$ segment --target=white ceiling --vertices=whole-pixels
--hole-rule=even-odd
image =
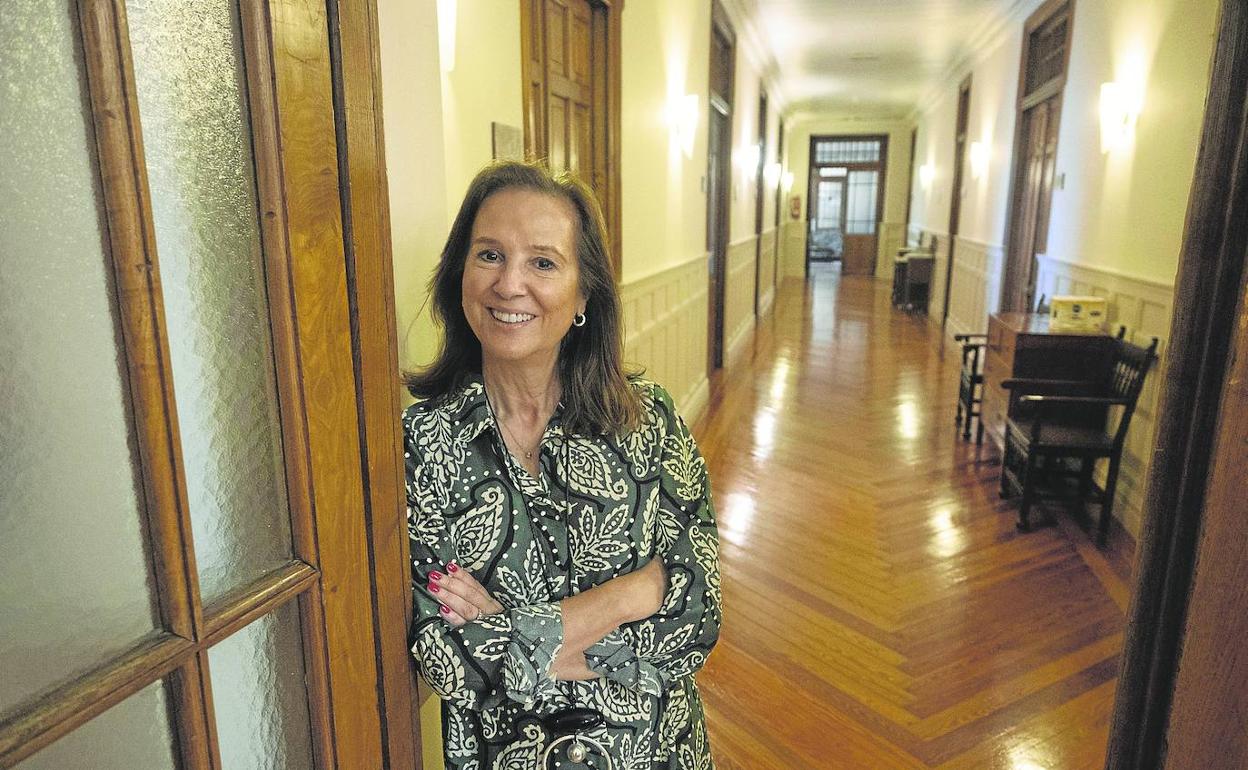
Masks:
[[[861,118],[902,118],[912,111],[928,91],[952,74],[951,68],[966,60],[976,46],[983,44],[1025,5],[1035,5],[1024,0],[725,0],[733,15],[739,17],[747,43],[753,43],[786,103],[786,111],[850,113]]]

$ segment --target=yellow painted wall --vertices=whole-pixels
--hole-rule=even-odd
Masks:
[[[705,231],[706,199],[701,190],[706,169],[710,9],[706,3],[689,0],[629,0],[623,12],[621,96],[622,161],[621,192],[622,216],[622,278],[625,285],[706,254]],[[674,117],[687,94],[697,98],[696,121],[688,154],[681,145],[680,130]]]
[[[889,248],[883,235],[888,226],[903,227],[906,220],[906,189],[910,163],[910,125],[901,121],[859,121],[836,115],[815,115],[803,115],[791,128],[786,126],[786,170],[793,175],[792,186],[785,196],[786,201],[795,196],[801,199],[801,217],[803,222],[806,216],[809,167],[809,144],[811,135],[862,134],[884,134],[889,137],[888,143],[880,249],[884,253]],[[782,270],[785,275],[800,276],[804,274],[804,248],[790,248],[784,253]],[[891,263],[883,253],[877,258],[877,275],[891,275]]]
[[[523,127],[523,119],[520,36],[520,4],[511,0],[457,0],[454,68],[442,75],[442,107],[445,149],[446,189],[448,210],[453,217],[471,180],[480,169],[492,159],[492,122],[498,122],[519,128]]]
[[[445,168],[441,160],[444,154],[435,0],[378,0],[378,10],[386,151],[396,298],[397,325],[401,368],[411,368],[433,356],[437,339],[426,313],[420,312],[427,295],[427,285],[449,228]]]
[[[1064,94],[1056,172],[1065,175],[1065,188],[1054,190],[1048,256],[1149,280],[1173,283],[1204,111],[1218,4],[1215,0],[1104,0],[1076,3],[1069,79]],[[1101,153],[1099,126],[1100,85],[1104,82],[1138,83],[1144,97],[1133,141],[1108,153]]]
[[[1055,174],[1065,179],[1053,192],[1048,255],[1064,261],[1164,283],[1173,282],[1203,115],[1217,8],[1217,0],[1108,0],[1076,3],[1068,78],[1064,94]],[[1005,243],[1019,63],[1022,43],[1021,24],[973,68],[969,141],[986,142],[991,148],[988,172],[976,181],[968,172],[960,234],[995,246]],[[943,96],[919,118],[917,151],[919,163],[932,163],[937,173],[930,189],[924,190],[916,177],[912,221],[916,226],[947,232],[955,113],[959,76],[947,83]],[[1107,154],[1101,151],[1099,105],[1101,83],[1111,81],[1138,83],[1145,97],[1132,142]]]

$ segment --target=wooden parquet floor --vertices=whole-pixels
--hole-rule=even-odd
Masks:
[[[959,768],[1017,770],[1102,769],[1127,601],[1130,542],[1118,536],[1105,553],[1097,550],[1067,512],[1054,507],[1058,525],[1022,535],[1014,529],[1015,507],[997,497],[998,468],[990,452],[960,441],[953,420],[959,362],[955,345],[942,345],[938,327],[891,309],[885,284],[826,271],[785,285],[742,362],[716,379],[707,416],[695,429],[710,468],[720,527],[726,617],[721,639],[700,678],[718,770]]]

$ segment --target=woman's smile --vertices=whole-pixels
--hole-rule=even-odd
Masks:
[[[493,308],[489,308],[490,314],[498,321],[509,326],[519,326],[535,318],[535,314],[516,312],[508,312]]]

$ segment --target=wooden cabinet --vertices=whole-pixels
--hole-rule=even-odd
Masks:
[[[1049,316],[1044,314],[1002,313],[992,315],[989,319],[985,356],[983,393],[981,411],[985,431],[1000,452],[1003,448],[1006,417],[1016,414],[1017,398],[1001,386],[1003,379],[1026,378],[1080,380],[1101,380],[1112,358],[1113,338],[1102,332],[1054,332],[1049,329]],[[1102,412],[1088,418],[1105,423]]]

